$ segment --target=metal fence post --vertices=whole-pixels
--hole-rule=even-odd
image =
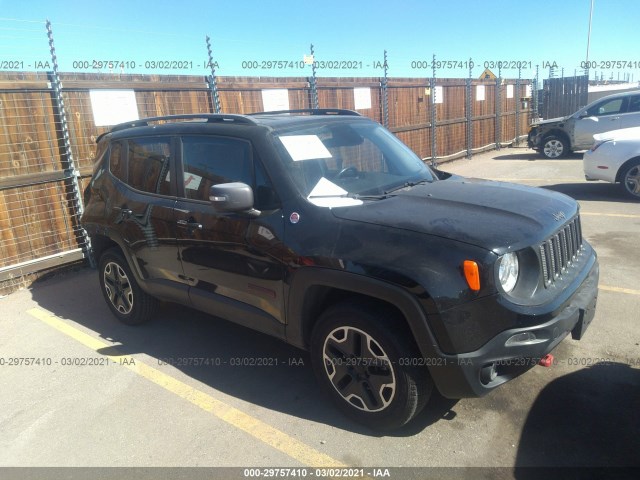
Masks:
[[[499,61],[498,66],[498,75],[496,79],[495,102],[495,144],[496,150],[500,150],[501,146],[501,123],[502,119],[501,104],[501,64]]]
[[[466,81],[466,87],[465,91],[466,99],[466,126],[467,148],[467,153],[466,158],[470,159],[472,157],[473,143],[473,125],[472,121],[473,113],[473,102],[472,79],[472,73],[473,63],[471,57],[469,60],[469,75]]]
[[[388,73],[387,52],[388,51],[384,50],[384,64],[383,62],[384,73],[383,78],[381,83],[382,97],[382,117],[384,127],[387,128],[389,127],[389,114],[388,91]]]
[[[431,101],[430,123],[431,127],[431,163],[433,166],[437,166],[437,145],[436,124],[437,120],[436,109],[436,55],[433,53],[432,64],[432,77],[430,81]]]
[[[75,163],[71,146],[70,139],[67,116],[62,91],[63,86],[60,80],[57,58],[51,24],[47,18],[46,23],[46,27],[52,61],[52,65],[53,71],[48,74],[54,95],[55,106],[60,122],[62,137],[66,160],[65,177],[71,180],[71,190],[73,207],[78,217],[78,221],[84,210],[82,195],[79,179],[80,175]],[[92,268],[96,266],[91,246],[91,240],[85,229],[79,226],[79,231],[83,242],[82,249]]]
[[[521,77],[521,65],[518,68],[518,77],[516,82],[515,109],[515,134],[514,145],[517,146],[519,145],[520,133],[520,113]]]
[[[215,113],[217,114],[221,112],[221,108],[217,83],[215,68],[215,64],[213,60],[212,50],[211,48],[210,37],[206,35],[206,43],[207,47],[209,64],[211,72],[211,74],[208,79],[209,88],[211,92],[213,108]]]
[[[539,65],[536,65],[536,74],[533,80],[532,94],[533,106],[533,119],[537,119],[539,116],[539,99],[538,94],[539,94],[538,90],[539,74]]]
[[[319,104],[317,88],[316,77],[316,63],[314,53],[314,47],[312,43],[310,46],[310,51],[312,62],[311,66],[312,68],[312,75],[309,79],[310,90],[311,96],[310,102],[312,106],[312,108],[317,109],[319,108]]]

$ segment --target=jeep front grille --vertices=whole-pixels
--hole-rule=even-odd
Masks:
[[[542,271],[545,287],[555,282],[577,258],[583,245],[580,219],[577,215],[573,220],[568,223],[559,231],[541,244],[539,248]]]

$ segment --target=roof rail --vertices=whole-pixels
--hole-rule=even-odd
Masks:
[[[151,117],[133,121],[121,123],[114,126],[110,129],[110,132],[118,131],[129,128],[144,126],[148,126],[150,122],[163,121],[198,119],[206,120],[207,123],[216,123],[231,122],[241,124],[257,125],[257,122],[250,118],[244,115],[234,114],[213,114],[206,113],[202,114],[186,114]]]
[[[362,116],[357,112],[352,110],[344,109],[337,109],[324,108],[320,109],[306,109],[284,110],[277,111],[257,112],[248,114],[249,116],[253,115],[270,114],[278,114],[301,113],[308,113],[312,115],[335,115],[358,116]]]

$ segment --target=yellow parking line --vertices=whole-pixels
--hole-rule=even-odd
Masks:
[[[632,218],[640,218],[640,214],[625,214],[607,213],[585,212],[581,211],[580,214],[582,216],[604,216],[611,217]]]
[[[236,428],[245,432],[264,443],[282,452],[305,465],[312,467],[345,467],[348,466],[319,451],[299,441],[285,433],[197,389],[135,359],[129,355],[119,354],[116,348],[93,337],[79,330],[58,318],[51,313],[39,308],[34,308],[27,311],[29,315],[43,322],[94,351],[106,348],[109,356],[126,368],[208,412]]]
[[[500,182],[510,182],[515,183],[524,181],[527,182],[540,182],[547,183],[551,181],[555,182],[572,183],[585,183],[585,179],[571,178],[552,178],[554,179],[546,178],[485,178],[488,180]]]
[[[627,288],[613,287],[604,285],[600,285],[597,287],[601,290],[609,291],[613,292],[629,294],[634,295],[640,295],[640,290],[628,289]]]

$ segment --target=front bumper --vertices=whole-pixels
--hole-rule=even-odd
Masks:
[[[462,354],[446,355],[433,359],[428,366],[433,380],[441,394],[448,398],[459,398],[483,396],[496,387],[514,378],[538,364],[539,360],[551,351],[570,333],[573,339],[580,340],[594,316],[598,290],[599,267],[596,256],[584,281],[564,305],[552,318],[541,324],[536,325],[532,320],[530,326],[506,330],[498,334],[476,351]]]
[[[612,159],[607,155],[610,147],[607,143],[599,147],[597,151],[594,152],[591,150],[586,151],[583,156],[583,168],[585,175],[585,177],[588,181],[599,180],[615,183],[619,165],[616,161]]]
[[[529,131],[527,138],[527,144],[529,148],[537,150],[540,149],[539,140],[540,139],[538,135],[537,134],[537,129],[533,129]]]

